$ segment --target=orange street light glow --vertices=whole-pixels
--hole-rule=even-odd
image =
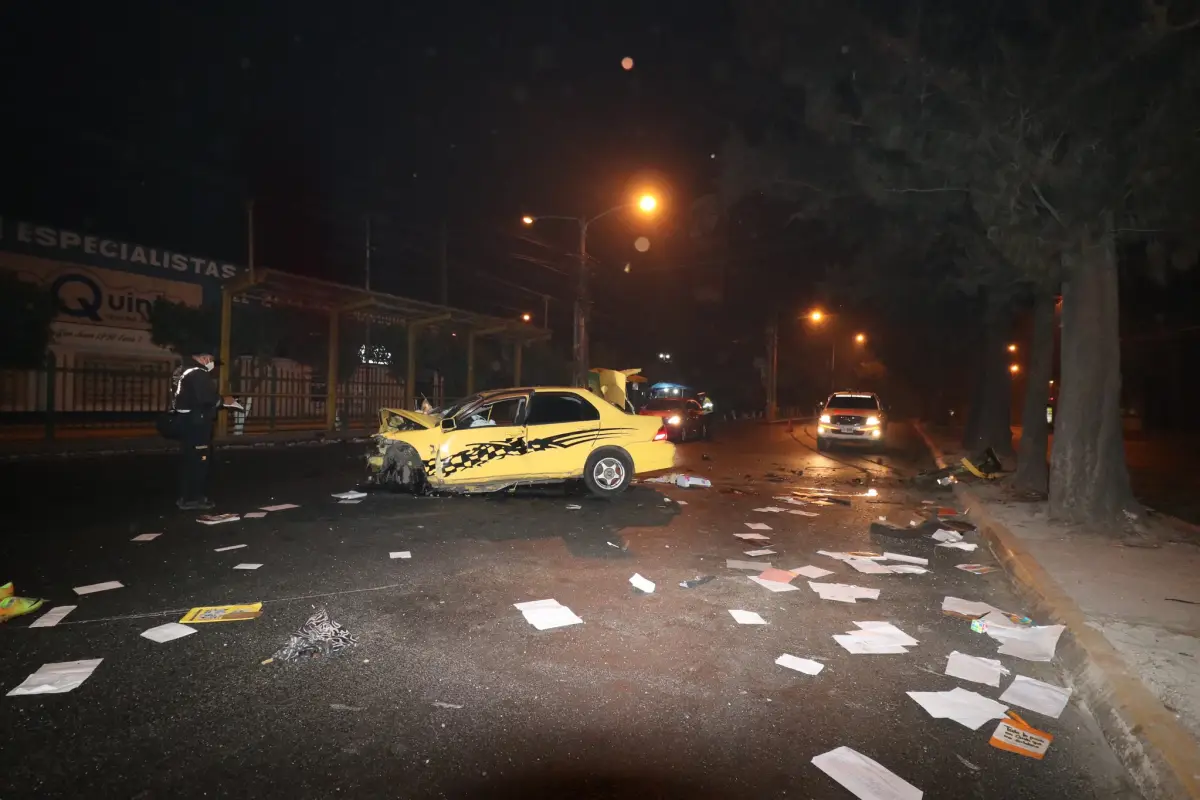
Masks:
[[[810,320],[815,323],[819,323],[823,320],[824,316],[823,312],[819,310],[813,310],[809,315]]]
[[[1007,348],[1009,352],[1014,353],[1017,351],[1017,345],[1015,344],[1009,344]]]
[[[860,344],[865,343],[866,339],[865,334],[860,333],[855,336],[855,341]]]
[[[533,217],[527,215],[522,217],[523,224],[528,225],[532,225],[534,221]]]
[[[639,198],[637,204],[639,209],[645,213],[651,213],[655,211],[658,204],[657,200],[653,195],[645,194]]]
[[[1014,363],[1010,365],[1009,369],[1011,373],[1016,374],[1020,372],[1020,366]]]
[[[522,321],[528,323],[532,320],[531,314],[527,313],[523,313],[521,317]]]

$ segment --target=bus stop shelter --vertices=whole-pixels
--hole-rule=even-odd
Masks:
[[[431,325],[446,324],[467,332],[467,395],[475,392],[476,341],[481,337],[497,337],[512,343],[513,351],[513,385],[521,385],[523,347],[530,343],[549,338],[550,332],[521,322],[389,294],[259,267],[225,284],[222,289],[220,341],[220,391],[223,396],[230,393],[233,303],[237,297],[277,306],[288,306],[327,315],[329,329],[326,410],[326,429],[335,431],[338,398],[339,346],[340,323],[346,316],[367,316],[373,323],[405,327],[407,342],[404,394],[406,408],[414,407],[416,372],[421,331]],[[218,435],[227,435],[227,415],[218,415]]]

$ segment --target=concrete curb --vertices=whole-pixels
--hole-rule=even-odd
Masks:
[[[1058,656],[1066,667],[1072,687],[1091,710],[1113,750],[1145,797],[1175,800],[1200,798],[1200,745],[1143,683],[1099,630],[1090,626],[1083,611],[1025,548],[1018,537],[987,511],[979,496],[967,486],[959,484],[953,488],[958,499],[970,509],[970,517],[978,525],[991,550],[1022,594],[1040,613],[1067,627],[1067,636],[1060,641]],[[946,465],[941,451],[919,424],[914,425],[940,466]]]

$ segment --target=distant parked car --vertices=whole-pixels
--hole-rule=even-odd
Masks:
[[[694,399],[661,397],[647,402],[638,413],[643,416],[652,416],[661,418],[671,440],[681,442],[691,439],[707,439],[710,435],[708,420],[701,403]]]

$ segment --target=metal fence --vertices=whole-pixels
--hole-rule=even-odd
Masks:
[[[156,436],[155,421],[170,408],[173,366],[165,362],[136,365],[126,368],[66,365],[51,357],[41,370],[0,370],[0,442],[96,438],[135,438]],[[326,378],[311,368],[291,361],[264,362],[245,358],[232,363],[231,392],[245,405],[246,413],[230,412],[230,435],[258,435],[279,432],[321,431],[326,428]],[[380,407],[403,407],[404,384],[383,366],[362,365],[338,387],[337,427],[342,430],[371,430],[378,425]]]

